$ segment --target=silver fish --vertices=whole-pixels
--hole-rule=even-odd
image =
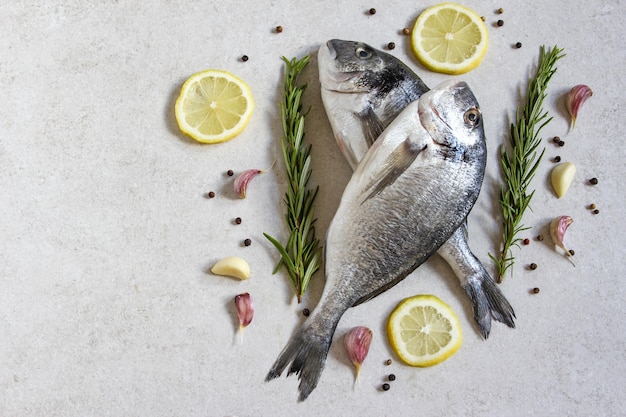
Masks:
[[[429,90],[420,78],[397,58],[363,43],[334,39],[321,46],[318,57],[322,99],[339,147],[353,169],[385,127],[411,102]],[[451,267],[459,279],[472,305],[475,320],[482,336],[486,339],[491,331],[491,318],[504,323],[510,327],[514,327],[514,311],[491,276],[468,246],[466,222],[441,246],[438,252]]]
[[[347,309],[371,299],[399,282],[430,257],[461,225],[477,199],[483,179],[486,160],[486,147],[480,111],[475,97],[465,83],[448,82],[422,95],[420,99],[409,104],[393,121],[369,150],[353,174],[343,193],[340,204],[327,232],[325,247],[325,287],[319,303],[279,356],[266,377],[268,381],[277,377],[291,364],[288,374],[299,374],[300,401],[305,400],[316,386],[320,378],[337,324]]]

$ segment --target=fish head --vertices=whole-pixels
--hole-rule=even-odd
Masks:
[[[323,89],[344,93],[368,93],[379,88],[384,80],[380,75],[388,72],[399,65],[396,58],[361,42],[334,39],[328,41],[320,47],[318,54],[318,60],[320,79]]]
[[[477,100],[468,85],[462,81],[451,80],[442,83],[423,95],[419,100],[419,115],[421,124],[429,133],[433,141],[452,150],[455,155],[459,157],[468,149],[478,146],[483,148],[485,140],[481,111]]]

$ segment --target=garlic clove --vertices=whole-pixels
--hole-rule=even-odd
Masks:
[[[234,256],[230,256],[222,259],[215,264],[211,269],[211,273],[218,275],[229,276],[244,280],[248,279],[251,273],[249,265],[244,259]]]
[[[577,118],[578,112],[585,101],[593,95],[592,91],[587,85],[580,84],[573,87],[569,92],[566,97],[566,107],[571,117],[570,130],[571,130],[575,127]]]
[[[240,343],[243,343],[243,332],[246,327],[250,324],[253,318],[254,314],[254,305],[252,297],[249,293],[243,293],[236,296],[234,300],[235,302],[239,323]]]
[[[551,173],[551,182],[554,189],[558,197],[559,198],[563,197],[568,190],[571,184],[575,174],[576,168],[574,164],[570,162],[565,162],[554,167]]]
[[[265,172],[270,169],[271,169],[274,164],[273,162],[272,165],[264,170],[254,169],[250,169],[243,172],[237,176],[234,182],[234,189],[235,193],[239,195],[242,199],[246,197],[247,188],[249,183],[258,175]]]
[[[556,218],[550,223],[550,234],[554,244],[564,250],[566,255],[569,257],[573,254],[565,247],[564,242],[564,237],[566,232],[568,228],[573,222],[573,218],[569,216],[564,215]]]
[[[344,342],[344,347],[349,358],[356,368],[356,378],[357,380],[360,373],[361,366],[367,355],[368,354],[373,335],[372,331],[368,328],[363,326],[358,326],[353,328],[345,335]]]

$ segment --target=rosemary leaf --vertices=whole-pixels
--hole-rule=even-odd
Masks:
[[[283,201],[287,209],[285,217],[286,223],[289,229],[289,238],[284,246],[276,239],[265,233],[266,238],[275,246],[281,256],[274,273],[284,266],[293,285],[298,302],[302,302],[302,297],[314,273],[320,268],[321,260],[321,249],[318,241],[315,237],[314,201],[318,191],[318,186],[313,191],[307,186],[311,176],[311,146],[303,147],[305,117],[307,113],[302,110],[301,99],[306,86],[297,86],[298,77],[309,61],[310,56],[306,56],[300,60],[282,58],[286,65],[283,101],[281,105],[281,114],[283,130],[283,135],[281,139],[281,147],[286,169],[288,185]]]
[[[501,252],[497,257],[490,253],[489,257],[495,262],[498,272],[498,282],[502,281],[506,273],[515,264],[515,258],[512,253],[512,246],[519,246],[520,239],[517,234],[529,229],[522,224],[523,214],[530,205],[534,192],[528,189],[545,151],[545,147],[538,151],[542,141],[539,133],[552,119],[543,108],[544,101],[549,80],[556,71],[556,62],[564,56],[563,50],[556,46],[549,50],[542,46],[540,50],[540,56],[539,63],[535,77],[529,80],[526,93],[526,99],[522,107],[517,109],[515,122],[511,126],[509,140],[510,148],[500,147],[500,162],[503,178],[500,196],[500,205],[503,216],[503,240]]]

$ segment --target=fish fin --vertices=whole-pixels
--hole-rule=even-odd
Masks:
[[[365,203],[366,201],[382,192],[385,188],[394,183],[397,178],[404,173],[409,166],[414,162],[418,154],[426,149],[427,145],[422,146],[412,141],[409,137],[393,150],[385,162],[382,169],[375,175],[375,177],[366,188],[364,192],[371,191],[361,204]]]
[[[362,121],[363,125],[363,130],[365,138],[369,149],[378,138],[384,129],[384,125],[380,119],[376,114],[370,104],[366,109],[360,113],[356,113],[356,116]]]
[[[491,327],[491,318],[505,324],[511,328],[515,328],[514,318],[516,317],[512,307],[493,279],[481,265],[479,273],[467,278],[467,282],[463,287],[472,305],[475,320],[483,337],[487,339],[489,335]]]
[[[299,401],[304,401],[316,387],[324,368],[337,322],[330,326],[313,326],[307,323],[311,320],[307,320],[289,342],[280,354],[267,375],[265,380],[268,382],[280,376],[287,367],[291,364],[287,376],[295,373],[300,381],[299,388]],[[326,333],[320,336],[315,330],[322,327]],[[310,319],[314,319],[312,315]]]

